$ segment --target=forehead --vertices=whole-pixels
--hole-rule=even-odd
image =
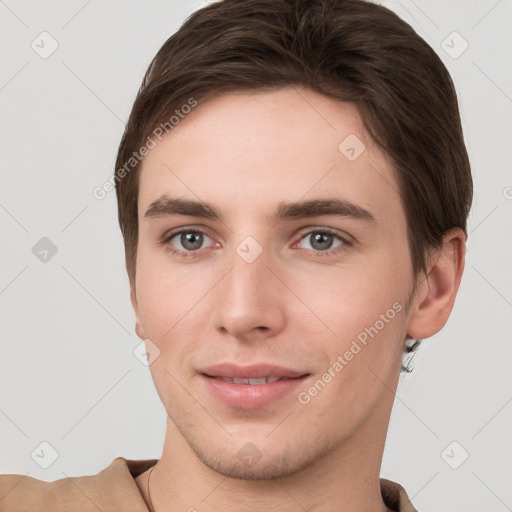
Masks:
[[[139,193],[139,215],[143,214],[148,205],[163,195],[204,201],[217,206],[225,215],[239,215],[241,211],[253,214],[271,214],[277,203],[324,197],[335,197],[353,202],[372,212],[377,219],[403,215],[397,182],[391,165],[382,151],[377,148],[365,131],[357,107],[352,104],[336,100],[304,88],[287,87],[269,92],[227,94],[210,99],[198,105],[175,126],[148,154],[142,164]]]

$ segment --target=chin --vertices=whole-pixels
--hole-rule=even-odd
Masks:
[[[267,439],[267,446],[259,450],[252,442],[248,441],[241,447],[237,449],[224,446],[214,448],[210,442],[205,446],[190,445],[193,451],[203,464],[212,470],[224,476],[235,479],[255,481],[262,481],[291,476],[301,472],[312,466],[331,450],[332,446],[306,446],[299,439],[296,445],[270,445]]]

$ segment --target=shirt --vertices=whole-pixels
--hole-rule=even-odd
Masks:
[[[157,463],[159,459],[131,460],[121,457],[116,457],[109,466],[95,475],[62,478],[51,482],[46,482],[25,475],[13,474],[0,475],[0,512],[99,512],[149,512],[144,500],[134,479],[139,475]],[[381,492],[385,504],[392,510],[398,512],[418,512],[411,503],[403,487],[392,481],[380,478]]]

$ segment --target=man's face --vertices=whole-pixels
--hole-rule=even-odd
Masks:
[[[135,293],[131,294],[140,327],[138,334],[158,346],[160,354],[150,367],[154,382],[169,417],[175,445],[190,449],[209,467],[223,474],[245,478],[267,478],[289,475],[337,452],[384,436],[399,372],[408,319],[406,307],[414,285],[406,232],[406,220],[391,165],[366,135],[356,108],[305,89],[283,88],[273,92],[225,95],[200,104],[150,152],[142,166],[138,204],[139,230]],[[190,209],[173,215],[163,197],[207,204],[222,217],[200,216]],[[341,214],[327,213],[326,206],[289,207],[291,203],[304,203],[329,200],[327,207],[342,205]]]

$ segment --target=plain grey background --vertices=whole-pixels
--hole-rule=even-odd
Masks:
[[[135,334],[114,191],[100,202],[91,193],[113,173],[116,151],[137,90],[150,59],[189,14],[206,2],[100,0],[46,1],[0,0],[0,46],[1,164],[0,219],[2,231],[0,258],[1,351],[0,356],[0,473],[19,473],[45,480],[97,473],[116,457],[159,458],[163,442],[166,415],[147,369],[132,352],[141,342]],[[511,272],[512,154],[512,66],[512,0],[450,1],[407,0],[382,2],[408,21],[442,58],[451,73],[458,91],[467,145],[472,164],[476,196],[470,218],[466,270],[452,316],[443,331],[423,343],[411,374],[402,378],[395,401],[382,468],[382,476],[401,482],[420,511],[512,511],[512,395],[511,348],[512,277]]]

